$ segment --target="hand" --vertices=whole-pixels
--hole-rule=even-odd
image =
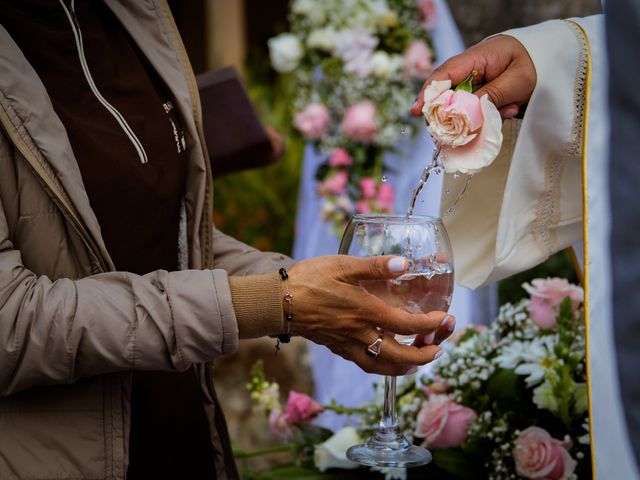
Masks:
[[[440,341],[448,337],[453,330],[455,319],[444,312],[430,312],[426,314],[412,314],[389,305],[359,286],[361,280],[393,279],[403,274],[408,266],[402,257],[382,256],[363,258],[342,255],[320,257],[299,262],[289,270],[289,288],[294,295],[292,333],[303,336],[319,344],[325,345],[333,352],[356,363],[366,372],[390,375],[403,375],[416,366],[431,362],[441,350],[437,345],[402,345],[389,336],[385,335],[380,355],[375,359],[366,355],[366,347],[374,342],[379,336],[378,327],[383,330],[408,335],[417,334],[432,335]]]
[[[481,42],[471,47],[464,52],[451,58],[437,68],[425,82],[411,110],[412,115],[421,116],[424,103],[423,92],[426,86],[436,79],[440,81],[450,79],[453,86],[462,82],[475,69],[477,73],[473,80],[474,84],[485,84],[475,92],[478,97],[488,93],[490,99],[498,108],[503,119],[512,118],[518,113],[520,106],[527,103],[532,94],[536,84],[537,77],[534,65],[527,51],[517,39],[507,35],[499,35]]]

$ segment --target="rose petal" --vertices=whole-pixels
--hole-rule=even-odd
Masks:
[[[425,88],[423,96],[424,100],[424,105],[422,111],[426,119],[429,112],[430,107],[434,100],[438,98],[443,92],[450,89],[451,85],[451,80],[446,80],[444,81],[433,81]]]
[[[484,119],[484,123],[477,137],[471,142],[464,146],[453,148],[443,146],[443,163],[446,173],[452,173],[459,172],[468,174],[475,173],[492,163],[499,154],[503,139],[502,132],[502,121],[499,112],[493,103],[488,99],[488,95],[484,94],[480,100]]]
[[[447,109],[466,115],[469,120],[469,129],[472,133],[482,126],[483,122],[483,117],[481,103],[480,99],[474,94],[464,91],[455,92]]]

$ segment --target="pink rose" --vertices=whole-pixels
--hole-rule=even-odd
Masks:
[[[456,403],[445,395],[431,395],[428,400],[424,401],[418,415],[415,436],[425,439],[422,444],[425,448],[451,448],[459,446],[467,437],[470,425],[476,420],[477,415],[474,410]]]
[[[287,420],[291,423],[307,423],[324,410],[323,407],[306,394],[293,391],[290,390],[285,412]]]
[[[436,25],[437,21],[437,17],[436,6],[434,0],[417,0],[417,6],[421,9],[423,17],[423,24],[425,28],[429,30],[433,29]]]
[[[386,211],[393,211],[394,195],[394,190],[393,186],[387,183],[383,183],[378,187],[378,191],[376,197],[376,206],[379,210]]]
[[[480,98],[473,94],[465,91],[454,92],[451,88],[451,80],[431,82],[424,91],[424,106],[422,110],[428,124],[428,130],[436,142],[441,145],[443,164],[446,172],[474,173],[491,164],[499,153],[502,143],[502,121],[496,106],[484,95]]]
[[[375,179],[371,177],[364,177],[360,179],[359,184],[363,197],[367,199],[372,198],[376,195],[376,189],[377,183]]]
[[[378,127],[375,116],[376,112],[376,107],[371,101],[362,101],[347,108],[341,127],[344,134],[349,138],[356,141],[365,142],[370,142],[377,132]]]
[[[405,50],[403,58],[403,70],[406,77],[414,79],[426,79],[433,68],[432,59],[433,61],[433,53],[425,42],[418,40],[412,42],[410,46]]]
[[[324,182],[320,183],[319,190],[321,194],[327,193],[340,194],[345,192],[348,184],[348,172],[340,170],[342,171],[336,171],[326,178]]]
[[[570,455],[568,451],[571,447],[571,442],[562,442],[551,437],[547,431],[541,428],[533,426],[523,431],[517,438],[513,453],[517,473],[522,477],[530,479],[557,480],[568,480],[572,475],[577,463]]]
[[[576,310],[583,301],[584,293],[582,288],[571,284],[567,280],[558,278],[550,278],[546,279],[536,279],[532,280],[531,285],[526,283],[522,286],[530,295],[530,301],[529,310],[532,321],[537,324],[540,328],[546,330],[557,328],[557,317],[559,310],[559,306],[565,297],[570,297],[573,309]]]
[[[331,167],[348,166],[352,165],[353,162],[351,157],[345,149],[341,148],[337,148],[333,150],[333,151],[329,159],[329,164]]]
[[[371,206],[369,200],[358,200],[360,201],[356,201],[355,207],[357,213],[361,213],[365,214],[371,212]]]
[[[326,132],[330,122],[330,114],[327,108],[323,105],[319,103],[313,103],[306,106],[302,111],[298,112],[294,115],[294,126],[308,138],[311,139],[317,139],[323,136]]]
[[[287,418],[286,414],[279,409],[274,409],[270,412],[269,419],[269,424],[271,431],[275,434],[280,438],[286,438],[290,436],[292,432],[291,430],[291,426]]]

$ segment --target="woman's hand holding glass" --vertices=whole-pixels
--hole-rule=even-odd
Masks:
[[[294,296],[292,308],[294,319],[291,324],[291,332],[328,347],[333,352],[359,365],[365,372],[396,376],[405,374],[418,366],[432,361],[442,350],[436,345],[451,334],[455,319],[443,311],[410,312],[403,308],[394,307],[362,287],[369,282],[385,282],[396,279],[406,273],[409,266],[405,258],[393,256],[380,256],[361,258],[342,255],[315,258],[299,262],[289,270],[289,287]],[[419,335],[413,345],[403,345],[390,336],[385,336],[380,354],[375,359],[367,354],[367,347],[375,342],[380,336],[380,330],[403,335]]]

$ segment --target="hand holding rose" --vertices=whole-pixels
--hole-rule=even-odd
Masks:
[[[431,76],[427,78],[421,91],[411,109],[411,113],[416,116],[421,116],[424,104],[424,91],[432,82],[450,80],[454,86],[463,81],[471,71],[475,70],[479,73],[474,79],[475,84],[484,84],[475,94],[481,98],[486,93],[499,110],[503,119],[514,117],[518,112],[520,106],[527,103],[535,87],[537,78],[534,65],[525,48],[515,38],[505,35],[497,35],[479,43],[459,55],[452,57],[435,70]]]

